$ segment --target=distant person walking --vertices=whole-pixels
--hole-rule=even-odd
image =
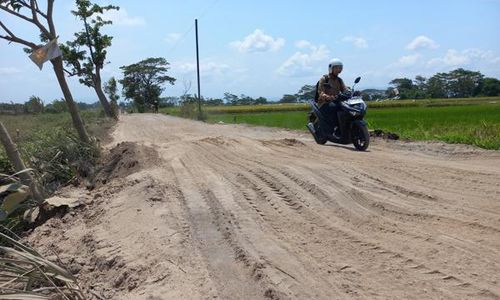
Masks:
[[[157,100],[155,100],[153,104],[153,109],[154,113],[158,113],[159,109],[159,101]]]

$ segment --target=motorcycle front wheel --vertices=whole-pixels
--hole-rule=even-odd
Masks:
[[[370,140],[370,138],[368,130],[366,126],[362,124],[358,123],[354,123],[351,132],[351,136],[354,147],[359,151],[364,151],[368,148]]]

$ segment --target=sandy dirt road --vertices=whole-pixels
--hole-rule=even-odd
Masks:
[[[465,146],[436,143],[411,143],[374,140],[368,152],[355,152],[352,146],[318,145],[305,133],[275,129],[218,124],[210,125],[162,115],[128,115],[121,118],[113,134],[113,142],[107,146],[114,154],[102,180],[93,191],[73,190],[68,192],[84,198],[88,205],[59,219],[55,218],[36,230],[29,238],[36,247],[55,252],[88,288],[107,299],[420,299],[500,299],[500,153]]]

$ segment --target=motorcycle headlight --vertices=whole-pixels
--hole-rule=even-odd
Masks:
[[[366,104],[364,103],[360,103],[353,106],[354,110],[355,109],[361,113],[361,112],[366,110]]]
[[[361,111],[366,109],[366,104],[364,103],[360,103],[356,105],[356,109],[360,110]]]

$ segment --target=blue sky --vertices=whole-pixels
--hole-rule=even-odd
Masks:
[[[487,76],[500,78],[500,0],[445,0],[399,1],[391,0],[369,1],[365,0],[351,1],[263,1],[195,0],[173,1],[149,0],[131,1],[96,1],[101,4],[113,4],[121,7],[120,11],[106,16],[115,22],[104,31],[114,37],[103,74],[105,80],[112,76],[121,78],[120,66],[131,64],[148,57],[165,57],[171,64],[170,74],[177,79],[176,84],[165,89],[164,96],[178,96],[190,85],[190,93],[196,93],[196,70],[194,32],[194,19],[199,18],[202,95],[209,97],[222,97],[224,92],[255,97],[262,96],[276,100],[286,93],[295,93],[305,84],[314,84],[327,70],[328,61],[336,56],[344,61],[343,79],[350,84],[357,75],[362,77],[360,88],[386,88],[391,79],[398,77],[428,76],[460,67],[480,71]],[[46,102],[63,97],[50,64],[46,64],[42,72],[32,63],[19,45],[0,40],[0,101],[25,102],[32,95],[39,96]],[[82,25],[69,13],[73,6],[73,1],[60,0],[55,3],[55,21],[60,43],[68,40]],[[35,39],[38,34],[33,26],[0,12],[0,19],[19,36],[28,39]],[[69,82],[75,100],[93,103],[97,99],[93,90],[80,85],[73,77]]]

